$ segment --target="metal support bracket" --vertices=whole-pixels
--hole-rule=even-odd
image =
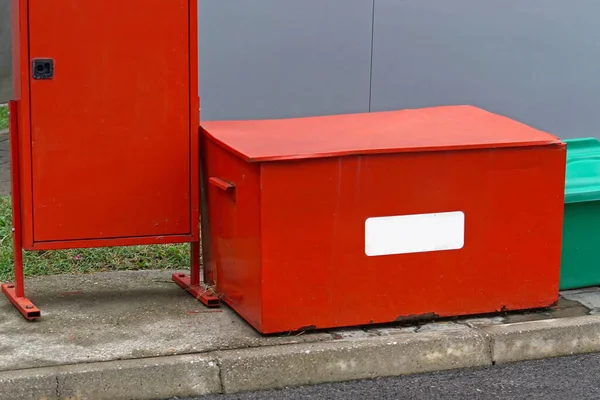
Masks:
[[[213,290],[201,284],[197,285],[191,285],[191,279],[187,274],[176,273],[172,275],[172,280],[181,287],[187,291],[198,300],[207,307],[211,308],[215,308],[220,306],[220,299],[214,294]]]
[[[172,280],[201,302],[206,306],[212,308],[220,306],[220,300],[212,289],[200,283],[200,251],[201,247],[200,242],[194,242],[190,244],[190,258],[191,270],[189,276],[182,273],[176,273],[172,275]]]
[[[24,294],[24,278],[23,265],[21,219],[20,188],[20,168],[19,159],[18,136],[17,102],[9,101],[9,125],[11,160],[11,184],[12,200],[13,222],[13,252],[15,284],[10,283],[1,285],[2,292],[21,313],[28,320],[33,320],[41,317],[41,312]]]
[[[16,289],[14,284],[3,284],[1,288],[3,293],[26,319],[31,321],[41,317],[41,313],[40,309],[35,306],[29,299],[25,297],[21,297],[17,296]]]

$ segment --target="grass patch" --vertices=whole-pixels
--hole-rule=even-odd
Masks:
[[[84,249],[63,250],[39,252],[24,252],[24,268],[26,276],[85,273],[122,270],[163,269],[182,269],[189,268],[189,244],[179,244],[175,245],[158,245]],[[0,196],[0,281],[12,281],[13,273],[12,237],[11,233],[12,221],[11,201],[10,197]]]
[[[0,105],[0,130],[8,128],[8,107],[5,105]]]

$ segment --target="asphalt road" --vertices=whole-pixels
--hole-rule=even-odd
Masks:
[[[551,359],[478,369],[468,369],[373,380],[331,384],[231,395],[214,395],[201,397],[197,400],[247,400],[270,399],[284,400],[307,399],[395,399],[540,399],[549,400],[575,400],[600,399],[600,354]]]

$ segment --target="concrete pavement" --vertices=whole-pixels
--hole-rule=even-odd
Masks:
[[[600,341],[599,288],[565,293],[557,308],[533,313],[512,313],[500,316],[457,319],[411,325],[395,324],[289,335],[261,336],[227,307],[214,311],[206,308],[170,281],[171,271],[127,271],[80,275],[71,275],[36,278],[27,281],[27,291],[31,299],[42,309],[43,317],[40,322],[27,323],[6,300],[0,299],[0,399],[69,398],[88,399],[151,399],[237,392],[402,375],[424,372],[486,366],[524,360],[600,351]]]

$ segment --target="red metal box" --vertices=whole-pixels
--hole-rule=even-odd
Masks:
[[[97,1],[63,0],[57,1],[13,0],[13,47],[15,98],[17,105],[18,152],[20,171],[21,216],[24,248],[30,250],[194,241],[199,239],[199,162],[197,64],[197,4],[190,0],[105,0]]]
[[[390,322],[421,317],[450,316],[544,307],[553,304],[558,298],[566,146],[554,137],[517,122],[467,105],[380,113],[262,121],[210,122],[203,124],[210,243],[205,265],[205,279],[214,286],[223,299],[260,332],[267,333]]]

